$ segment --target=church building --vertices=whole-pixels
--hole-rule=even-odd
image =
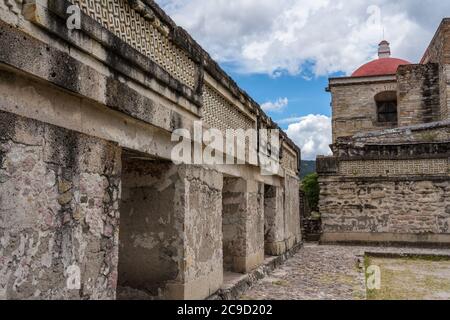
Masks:
[[[350,77],[330,78],[328,90],[332,97],[333,157],[319,157],[317,164],[321,189],[320,206],[323,223],[322,243],[387,243],[448,245],[450,241],[450,118],[449,110],[450,96],[450,19],[443,20],[420,63],[414,64],[405,60],[392,57],[389,42],[384,40],[379,44],[378,58],[360,67]]]

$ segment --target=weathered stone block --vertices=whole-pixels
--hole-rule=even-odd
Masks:
[[[0,243],[0,298],[15,299],[114,299],[116,292],[118,247],[118,216],[110,217],[114,201],[107,203],[100,201],[106,193],[119,192],[118,177],[104,172],[87,176],[85,171],[91,169],[80,161],[79,153],[73,151],[83,149],[87,156],[95,150],[95,156],[104,157],[106,166],[120,166],[120,149],[114,144],[32,120],[9,115],[12,121],[8,129],[9,133],[0,142],[1,146],[8,145],[8,151],[4,153],[0,174],[7,174],[9,179],[0,183]],[[97,190],[90,195],[94,201],[92,207],[88,207],[80,201],[83,194],[83,182]],[[56,132],[71,139],[48,139]],[[101,182],[104,176],[111,182],[107,186]]]
[[[316,163],[316,169],[318,173],[328,174],[329,173],[337,173],[338,171],[338,162],[337,158],[331,157],[318,157]]]

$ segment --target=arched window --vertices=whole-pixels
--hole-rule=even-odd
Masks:
[[[377,109],[377,120],[379,123],[396,125],[398,121],[397,102],[397,95],[395,91],[385,91],[387,92],[382,92],[376,95],[375,98]]]

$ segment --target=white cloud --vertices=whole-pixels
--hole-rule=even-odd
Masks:
[[[279,124],[290,124],[301,121],[304,118],[302,117],[289,117],[291,118],[287,118],[275,121]]]
[[[331,153],[330,147],[332,134],[331,127],[331,120],[329,117],[322,115],[311,115],[313,114],[304,117],[298,118],[296,122],[289,125],[287,131],[288,136],[301,148],[303,160],[315,160],[318,155],[330,155]],[[293,118],[285,120],[292,121]]]
[[[289,102],[288,98],[280,98],[274,102],[272,102],[270,101],[262,104],[261,107],[265,112],[279,112],[283,110],[288,104]]]
[[[384,26],[387,40],[391,41],[393,54],[398,57],[417,62],[425,50],[443,16],[450,11],[450,2],[437,0],[237,0],[157,0],[176,22],[185,28],[221,63],[227,62],[235,66],[236,71],[247,73],[265,73],[276,76],[284,72],[309,76],[318,76],[340,71],[350,73],[363,63],[376,57],[376,47],[382,37]],[[381,7],[381,13],[376,9]]]

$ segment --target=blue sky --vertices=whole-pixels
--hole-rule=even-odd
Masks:
[[[415,62],[419,61],[445,13],[450,13],[450,2],[437,0],[229,0],[156,0],[177,24],[185,28],[235,80],[242,88],[250,94],[302,149],[302,158],[308,160],[330,153],[331,133],[331,119],[330,94],[324,91],[330,76],[349,75],[364,63],[377,58],[377,45],[384,38],[391,42],[393,56]]]
[[[249,93],[258,103],[263,104],[267,102],[274,102],[281,98],[288,98],[288,105],[280,111],[267,111],[274,121],[281,121],[280,125],[283,129],[287,129],[289,123],[283,122],[284,119],[295,118],[312,114],[319,114],[331,116],[330,100],[331,98],[329,94],[324,91],[328,82],[328,78],[323,76],[310,79],[306,79],[300,75],[292,75],[286,74],[275,78],[267,74],[243,74],[235,72],[225,64],[223,67],[243,89]]]

